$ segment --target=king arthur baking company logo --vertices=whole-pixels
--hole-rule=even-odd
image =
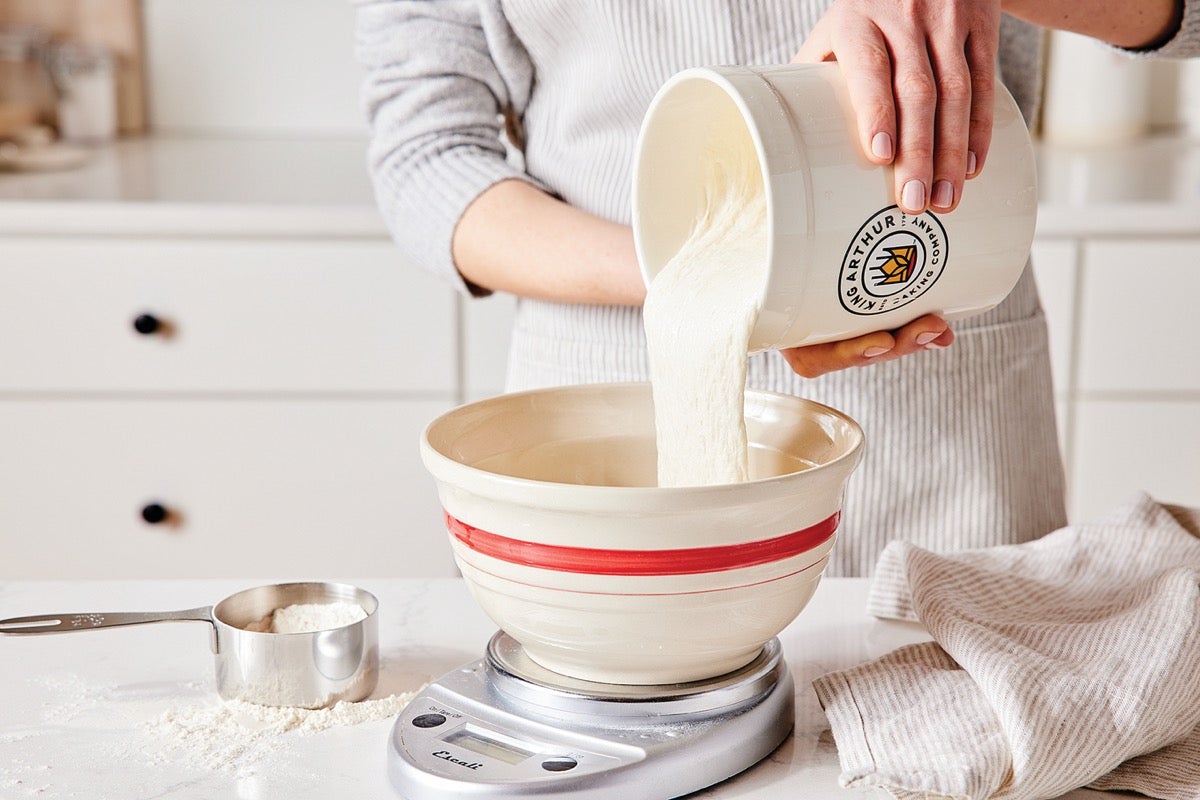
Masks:
[[[846,250],[839,278],[839,293],[842,306],[852,313],[860,315],[880,314],[902,307],[924,294],[941,276],[948,256],[948,239],[942,223],[929,211],[912,217],[893,205],[878,211],[861,226]]]

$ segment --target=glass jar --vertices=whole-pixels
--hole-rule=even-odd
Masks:
[[[63,140],[92,143],[110,141],[115,137],[117,128],[116,69],[115,59],[111,50],[101,45],[73,42],[63,42],[53,45],[48,52],[46,62],[58,94],[57,116],[59,135]]]

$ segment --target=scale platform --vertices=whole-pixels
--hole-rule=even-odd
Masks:
[[[732,673],[699,682],[652,686],[613,685],[575,679],[549,671],[532,661],[516,641],[500,631],[490,640],[485,657],[442,676],[423,690],[398,717],[389,739],[388,768],[391,781],[404,800],[448,800],[452,798],[544,798],[548,800],[610,800],[623,790],[640,800],[669,800],[710,786],[743,771],[768,755],[786,738],[794,723],[794,686],[777,638],[768,642],[753,661]]]

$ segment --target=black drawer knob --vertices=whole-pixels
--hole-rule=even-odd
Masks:
[[[170,511],[163,505],[157,502],[152,502],[145,505],[141,510],[141,516],[144,521],[149,524],[160,524],[167,520]]]
[[[139,334],[146,335],[151,335],[159,331],[162,327],[162,321],[150,313],[144,313],[137,316],[133,321],[133,327]]]

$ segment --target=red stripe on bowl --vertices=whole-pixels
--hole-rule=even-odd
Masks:
[[[718,572],[754,566],[793,557],[824,543],[835,534],[841,513],[836,512],[830,517],[802,530],[765,540],[721,546],[661,550],[625,550],[563,546],[517,540],[479,529],[445,513],[446,525],[451,534],[465,546],[481,554],[514,564],[556,571],[588,574],[634,576],[663,576]]]

